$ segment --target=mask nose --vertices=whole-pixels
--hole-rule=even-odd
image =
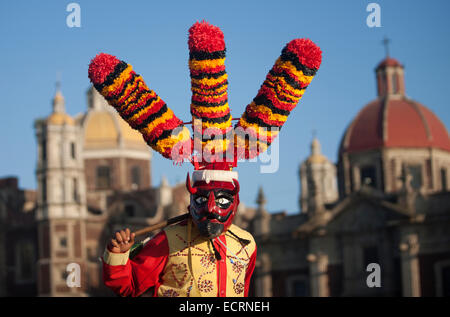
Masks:
[[[207,207],[209,212],[215,212],[217,208],[215,201],[215,196],[213,191],[212,190],[209,194],[208,198],[208,202]]]

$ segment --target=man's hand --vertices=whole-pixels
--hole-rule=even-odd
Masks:
[[[109,242],[107,247],[110,252],[115,253],[124,253],[128,251],[132,246],[134,243],[135,235],[134,233],[130,233],[130,231],[127,227],[127,229],[119,231],[116,232],[114,237]]]

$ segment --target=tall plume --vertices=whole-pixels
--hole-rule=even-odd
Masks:
[[[227,89],[228,85],[228,76],[225,69],[225,54],[226,50],[225,45],[224,36],[221,30],[217,27],[203,21],[194,24],[189,30],[189,35],[188,44],[190,53],[189,56],[189,65],[191,80],[191,86],[192,96],[190,108],[193,120],[194,142],[201,141],[201,149],[203,153],[203,159],[211,162],[217,160],[221,160],[229,147],[229,143],[232,142],[232,137],[226,138],[227,134],[232,133],[231,116],[228,101]]]
[[[142,77],[134,72],[131,65],[119,60],[114,56],[102,53],[100,53],[90,62],[88,74],[91,81],[96,89],[132,128],[139,131],[143,136],[144,139],[151,148],[160,153],[166,158],[179,162],[186,158],[190,158],[192,140],[188,129],[182,125],[183,123],[154,91],[148,88]]]
[[[321,65],[321,49],[309,39],[295,39],[288,43],[283,49],[280,57],[276,60],[275,64],[269,72],[258,93],[251,103],[247,106],[239,121],[235,126],[235,140],[236,154],[238,159],[250,159],[255,157],[266,150],[277,136],[280,130],[291,112],[296,106]]]

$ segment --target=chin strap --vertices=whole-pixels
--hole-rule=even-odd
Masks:
[[[237,239],[238,239],[238,240],[243,246],[247,246],[252,241],[242,238],[241,238],[232,232],[233,231],[228,230],[229,233]]]
[[[246,264],[247,263],[243,262],[234,252],[232,252],[218,237],[217,240],[221,245],[225,247],[226,251],[227,249],[229,253],[236,258],[236,260],[240,262],[245,268]],[[231,262],[231,259],[230,260]]]

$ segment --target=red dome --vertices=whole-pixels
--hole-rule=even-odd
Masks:
[[[403,67],[398,60],[394,59],[395,58],[386,57],[385,59],[378,64],[377,69],[379,68],[391,66],[389,67]]]
[[[414,101],[402,97],[399,99],[393,99],[389,98],[387,103],[384,98],[380,98],[366,105],[359,113],[348,128],[343,137],[341,145],[340,152],[353,152],[388,147],[415,148],[428,148],[432,147],[450,151],[450,142],[446,127],[444,125],[434,113],[424,106]]]

